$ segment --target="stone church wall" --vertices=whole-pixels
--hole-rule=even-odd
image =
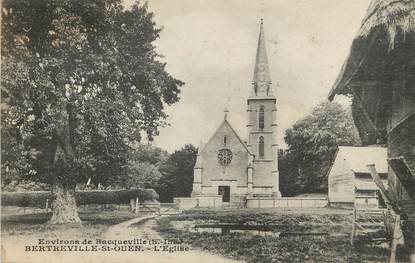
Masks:
[[[253,186],[272,186],[271,176],[272,166],[272,161],[263,161],[261,162],[255,162],[254,165]]]
[[[237,182],[237,186],[246,186],[247,182],[247,174],[248,154],[245,148],[241,143],[236,135],[230,127],[230,126],[225,123],[215,134],[208,143],[201,153],[203,164],[202,186],[212,186],[212,180],[222,180],[224,185],[230,185],[225,181],[233,180]],[[217,158],[219,149],[227,148],[231,150],[233,155],[231,163],[228,166],[224,167],[220,165]],[[226,135],[226,148],[224,143],[224,137]]]
[[[264,108],[264,131],[272,131],[271,124],[272,126],[272,110],[275,106],[274,101],[272,100],[265,100],[267,101],[261,100],[262,101],[256,100],[250,100],[249,102],[252,114],[250,118],[251,122],[252,125],[253,123],[253,131],[257,131],[259,130],[258,126],[259,120],[259,111],[261,106],[265,107]]]
[[[256,132],[251,135],[251,138],[255,145],[252,145],[252,146],[254,153],[257,153],[259,137],[262,136],[264,137],[264,157],[260,159],[262,159],[267,160],[272,160],[272,155],[271,146],[273,142],[272,141],[272,137],[270,136],[265,135],[262,133],[256,133]],[[259,158],[258,154],[254,154],[256,155],[255,159],[257,160],[261,158]]]

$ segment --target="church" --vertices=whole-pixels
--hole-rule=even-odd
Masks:
[[[257,198],[276,199],[281,197],[279,189],[278,154],[278,148],[276,135],[277,125],[277,106],[271,80],[267,55],[263,22],[261,18],[260,29],[252,84],[247,101],[247,117],[248,121],[246,128],[247,141],[242,140],[228,120],[226,110],[224,118],[216,131],[204,145],[200,145],[194,170],[194,177],[192,195],[192,199],[197,200],[199,206],[211,207],[226,204],[240,204],[248,198]]]

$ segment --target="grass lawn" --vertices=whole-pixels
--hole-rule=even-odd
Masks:
[[[123,207],[119,210],[114,208],[108,209],[103,209],[96,207],[81,207],[79,210],[79,214],[82,221],[81,227],[78,225],[68,225],[62,226],[58,225],[54,226],[45,224],[50,218],[52,214],[50,213],[45,213],[40,209],[33,211],[33,209],[27,209],[24,213],[22,208],[2,208],[1,223],[1,233],[3,241],[13,239],[20,237],[24,239],[33,237],[35,238],[40,235],[44,238],[54,238],[58,236],[65,236],[73,238],[93,238],[98,236],[107,230],[109,226],[117,224],[137,217],[133,212],[129,211],[129,207]]]
[[[52,240],[94,240],[100,238],[115,238],[106,236],[108,232],[107,231],[111,226],[143,215],[137,215],[130,211],[128,206],[121,206],[120,211],[117,206],[102,210],[99,206],[79,207],[79,214],[82,221],[82,225],[52,225],[44,224],[51,218],[51,213],[44,213],[44,210],[30,208],[26,209],[9,207],[2,208],[1,237],[1,255],[3,262],[12,263],[52,263],[59,262],[63,263],[82,262],[100,263],[103,262],[120,262],[120,256],[129,256],[132,258],[136,257],[136,253],[118,253],[98,251],[99,252],[38,252],[26,251],[26,247],[35,246],[39,244],[39,239]],[[117,239],[127,238],[125,239],[133,238],[126,231],[125,235],[116,236]]]
[[[182,214],[160,219],[156,230],[167,238],[176,238],[195,247],[236,259],[243,259],[251,263],[274,262],[388,262],[388,249],[371,245],[353,247],[349,244],[350,239],[349,235],[351,230],[351,211],[338,209],[210,209],[204,210],[198,209],[193,209]],[[226,234],[189,231],[189,227],[196,224],[229,224],[252,225],[277,225],[276,232],[326,232],[332,235],[320,236],[313,236],[291,235],[281,237],[232,232]]]

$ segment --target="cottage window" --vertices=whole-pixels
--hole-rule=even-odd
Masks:
[[[259,112],[259,129],[262,130],[264,129],[264,108],[265,107],[261,106]]]
[[[262,137],[259,137],[259,158],[264,158],[264,137],[260,136]]]

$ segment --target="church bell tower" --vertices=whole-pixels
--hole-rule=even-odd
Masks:
[[[248,109],[247,107],[248,122],[247,126],[248,138],[247,146],[251,153],[254,154],[253,169],[254,171],[252,176],[253,184],[253,194],[257,196],[269,196],[280,197],[279,184],[278,159],[278,149],[276,133],[277,129],[277,111],[276,98],[273,91],[266,49],[263,20],[261,19],[259,36],[252,85],[250,95],[247,100]]]

